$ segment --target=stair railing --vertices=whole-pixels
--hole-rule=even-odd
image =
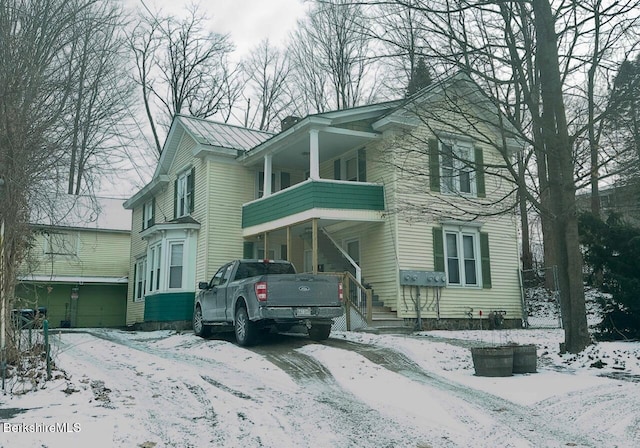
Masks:
[[[347,331],[351,331],[352,327],[352,309],[366,325],[371,325],[372,321],[372,290],[362,285],[350,271],[344,272],[322,272],[318,274],[336,275],[341,278],[343,286],[343,301],[345,305],[345,312]]]

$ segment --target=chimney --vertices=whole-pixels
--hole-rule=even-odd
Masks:
[[[281,131],[284,131],[290,128],[300,121],[300,117],[292,116],[288,116],[281,120]]]

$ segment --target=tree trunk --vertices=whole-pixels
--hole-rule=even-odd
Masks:
[[[560,287],[562,317],[565,333],[565,349],[572,353],[579,353],[591,342],[588,332],[582,275],[582,257],[579,244],[575,197],[574,166],[565,113],[557,47],[557,39],[554,27],[554,20],[549,0],[533,0],[534,17],[538,46],[537,55],[541,86],[543,113],[543,140],[548,161],[549,192],[551,196],[552,230],[555,237],[554,250],[557,262]]]

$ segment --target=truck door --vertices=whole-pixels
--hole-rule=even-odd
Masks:
[[[230,270],[231,264],[227,264],[220,268],[212,278],[209,284],[209,288],[205,291],[201,301],[202,306],[203,318],[206,321],[213,321],[218,320],[221,313],[218,308],[219,304],[219,296],[222,296],[224,300],[226,290],[224,286],[226,282],[225,275]],[[224,313],[224,308],[221,312]]]
[[[225,321],[226,299],[229,293],[229,282],[230,276],[234,266],[233,263],[229,263],[221,268],[222,272],[219,285],[216,288],[217,292],[215,296],[215,309],[214,320],[219,321]]]

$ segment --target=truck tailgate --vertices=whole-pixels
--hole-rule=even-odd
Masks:
[[[266,304],[268,306],[340,306],[338,283],[338,277],[329,275],[324,276],[313,276],[302,274],[288,275],[268,275],[264,279],[267,283],[267,288],[268,298]]]

